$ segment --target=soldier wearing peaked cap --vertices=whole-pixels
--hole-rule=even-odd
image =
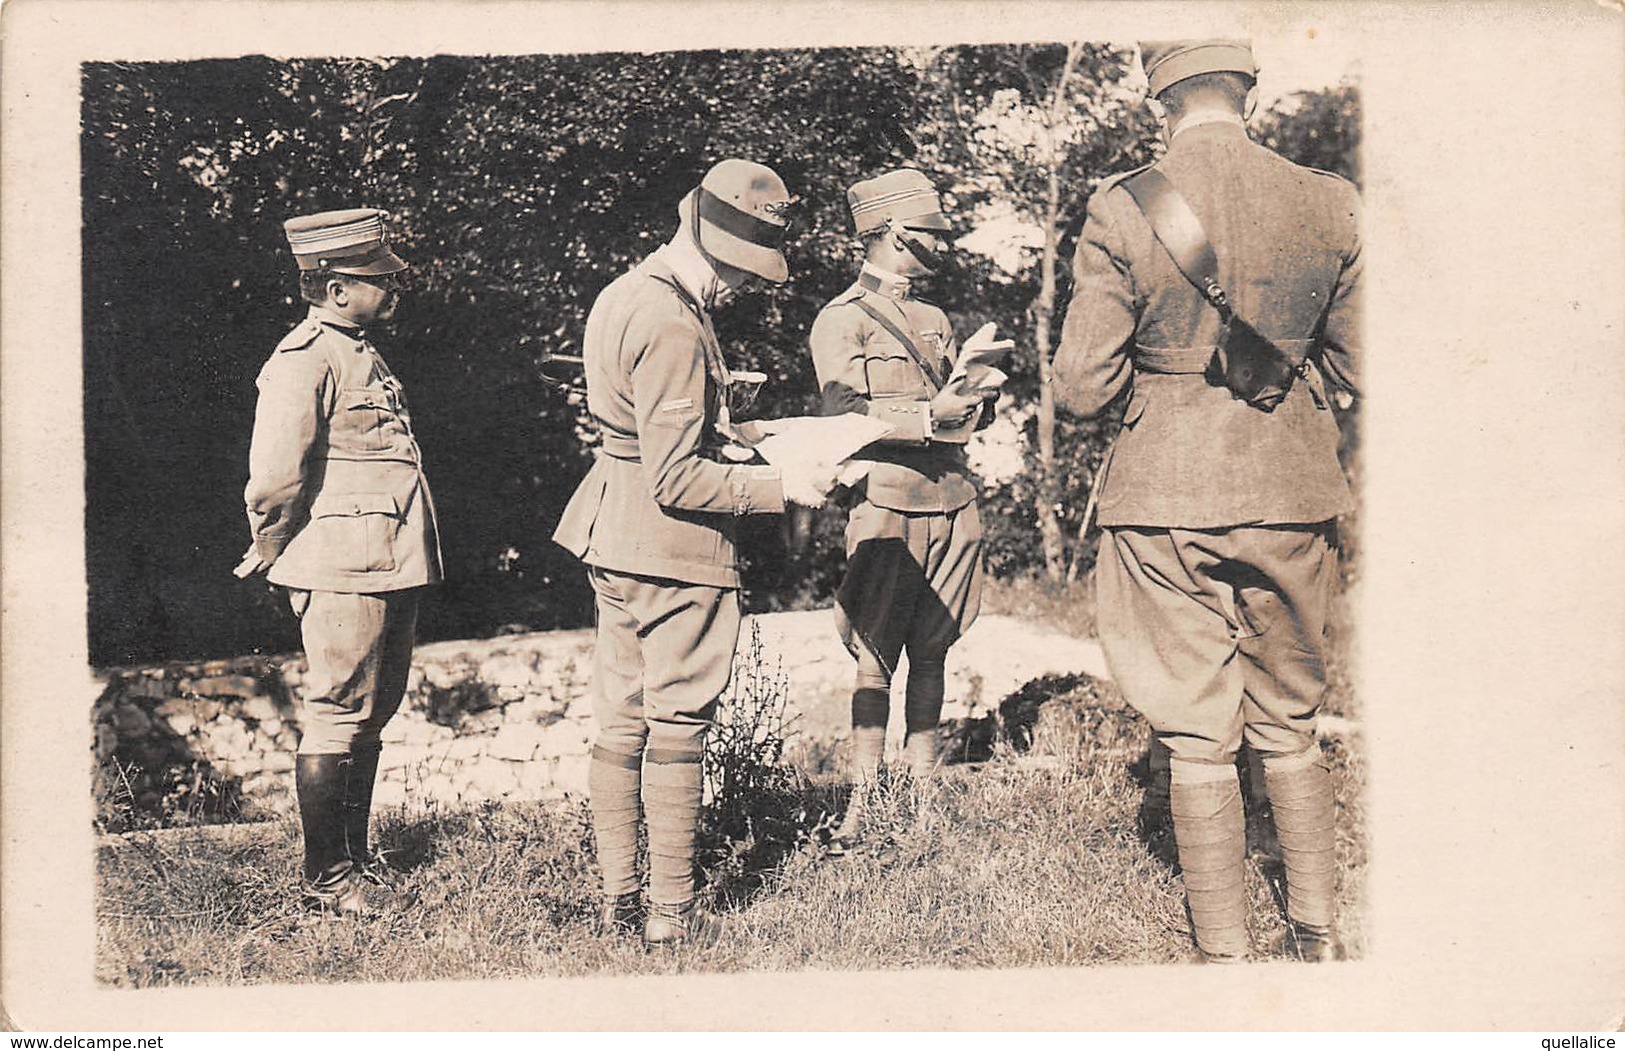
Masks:
[[[399,706],[405,689],[421,589],[440,581],[442,571],[434,509],[402,387],[369,338],[368,327],[392,316],[406,264],[388,247],[382,211],[354,209],[295,217],[284,223],[309,315],[280,342],[261,370],[245,497],[253,542],[236,571],[241,578],[260,573],[286,591],[299,622],[309,667],[295,777],[304,840],[303,895],[309,904],[340,913],[358,914],[406,905],[367,846],[368,820],[381,747],[380,732]]]
[[[789,270],[781,248],[791,196],[777,173],[759,164],[735,159],[718,162],[680,203],[677,236],[606,287],[590,310],[582,348],[589,409],[603,436],[599,457],[565,509],[553,539],[585,562],[596,598],[597,628],[592,695],[599,732],[588,763],[591,812],[604,892],[602,919],[605,932],[632,932],[640,921],[648,944],[704,943],[716,938],[721,922],[696,905],[693,874],[705,735],[730,674],[741,624],[735,533],[742,515],[782,513],[787,500],[817,507],[833,483],[833,469],[784,473],[775,467],[728,461],[720,448],[751,433],[731,425],[726,411],[732,377],[712,326],[712,314],[757,281],[784,282]],[[640,803],[647,824],[649,911],[642,915],[636,861]]]
[[[867,467],[846,531],[847,568],[835,606],[838,630],[857,663],[852,699],[854,795],[834,846],[842,851],[860,832],[863,791],[880,767],[890,704],[890,686],[903,654],[908,654],[904,751],[911,773],[923,777],[935,770],[947,651],[977,617],[982,589],[982,532],[976,488],[965,462],[964,444],[973,425],[989,423],[997,390],[976,392],[948,380],[961,353],[944,310],[913,295],[915,281],[944,267],[945,235],[952,231],[936,189],[922,171],[898,168],[852,186],[847,196],[856,232],[865,245],[865,259],[855,284],[834,298],[815,319],[809,341],[826,413],[863,413],[890,422],[894,432],[853,458]],[[991,326],[976,338],[991,341]]]
[[[1167,152],[1152,168],[1108,178],[1092,193],[1075,257],[1073,291],[1053,369],[1062,407],[1090,416],[1127,394],[1121,430],[1096,488],[1102,539],[1096,569],[1099,633],[1115,678],[1168,752],[1174,833],[1198,948],[1205,960],[1236,961],[1249,953],[1244,886],[1244,816],[1234,760],[1244,741],[1262,758],[1288,881],[1289,949],[1314,960],[1335,956],[1334,799],[1314,728],[1325,685],[1323,652],[1328,606],[1337,569],[1335,517],[1351,509],[1352,497],[1337,457],[1339,431],[1330,404],[1356,390],[1361,252],[1358,193],[1343,179],[1296,165],[1249,141],[1244,121],[1256,98],[1254,61],[1245,41],[1195,40],[1141,45],[1152,107],[1166,126]]]

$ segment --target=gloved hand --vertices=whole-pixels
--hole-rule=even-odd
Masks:
[[[836,483],[838,470],[835,466],[822,463],[808,462],[786,464],[781,469],[782,486],[787,502],[810,508],[821,508],[828,493]]]
[[[233,571],[235,576],[239,579],[246,579],[254,574],[266,572],[271,564],[263,559],[258,553],[256,547],[250,546],[239,563]]]
[[[952,428],[964,424],[981,405],[984,399],[981,394],[964,392],[958,384],[952,384],[938,393],[930,402],[932,426]]]

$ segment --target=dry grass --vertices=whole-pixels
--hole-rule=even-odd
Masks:
[[[871,834],[863,848],[840,860],[826,856],[818,839],[841,798],[837,784],[792,774],[779,787],[796,798],[752,851],[711,836],[711,895],[734,922],[719,946],[698,953],[644,952],[635,939],[599,939],[591,928],[596,886],[584,805],[516,804],[381,814],[381,840],[422,900],[416,910],[393,920],[319,921],[301,914],[288,899],[298,859],[297,829],[290,822],[109,837],[100,850],[98,978],[116,986],[274,982],[418,980],[816,968],[1012,967],[1171,962],[1190,954],[1177,874],[1137,831],[1147,730],[1108,688],[1083,682],[1040,705],[1024,752],[1001,740],[985,763],[951,766],[935,782],[883,781],[871,802]],[[1343,813],[1340,841],[1344,937],[1358,955],[1363,949],[1359,902],[1366,857],[1359,750],[1336,740],[1330,747]],[[1282,921],[1265,879],[1253,870],[1254,935],[1261,945]]]

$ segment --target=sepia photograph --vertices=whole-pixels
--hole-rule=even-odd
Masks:
[[[105,995],[290,987],[336,997],[359,985],[593,980],[593,1028],[709,1027],[717,1019],[615,997],[622,980],[790,981],[807,999],[763,1028],[967,1028],[949,988],[1065,989],[1077,974],[1279,992],[1461,951],[1455,932],[1421,933],[1427,899],[1382,895],[1420,872],[1444,899],[1485,870],[1447,860],[1457,832],[1419,833],[1407,802],[1463,790],[1473,751],[1449,744],[1475,694],[1395,669],[1446,666],[1412,605],[1417,550],[1394,532],[1396,505],[1451,516],[1393,420],[1412,420],[1428,331],[1396,322],[1422,257],[1394,178],[1421,139],[1372,116],[1371,91],[1396,93],[1391,43],[1350,16],[1247,16],[1248,8],[1114,5],[1109,19],[994,16],[909,35],[929,5],[883,5],[880,32],[666,33],[671,5],[501,5],[535,17],[474,47],[419,34],[338,33],[348,19],[403,7],[335,2],[263,8],[314,29],[312,43],[191,49],[84,47],[60,63],[56,130],[75,167],[63,188],[73,294],[51,297],[69,410],[49,425],[78,448],[59,476],[82,513],[50,527],[80,562],[45,579],[72,592],[60,687],[76,765],[51,781],[50,823],[72,840],[85,987]],[[1575,710],[1613,794],[1590,796],[1603,820],[1585,871],[1610,872],[1621,851],[1617,639]],[[895,1024],[863,998],[812,991],[879,973],[916,999]],[[1570,942],[1580,965],[1622,972],[1612,921]],[[1125,1018],[1201,1029],[1206,1014],[1161,1014],[1150,991]],[[282,1020],[283,1027],[389,1028],[387,1014]],[[1576,325],[1618,317],[1619,299],[1575,298]],[[20,562],[10,546],[7,617],[16,624]],[[1024,1029],[1035,1017],[998,1011],[981,1025]],[[29,279],[13,248],[6,284]],[[6,722],[23,710],[8,676]]]
[[[1359,956],[1366,843],[1350,591],[1358,582],[1359,84],[1342,70],[1260,104],[1251,42],[1197,39],[1126,46],[1092,43],[459,57],[86,63],[83,86],[87,556],[91,660],[108,684],[95,706],[99,978],[123,986],[832,967],[1006,967]],[[1210,302],[1136,187],[1158,172],[1201,224],[1225,299]],[[1256,351],[1285,377],[1261,395],[1211,370]]]

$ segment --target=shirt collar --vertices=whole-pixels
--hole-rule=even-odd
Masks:
[[[865,262],[861,268],[858,283],[864,288],[898,300],[907,298],[911,287],[910,279]]]
[[[660,246],[653,255],[670,269],[676,279],[695,301],[702,304],[706,302],[706,288],[716,279],[713,271],[696,249],[682,241],[676,241]]]
[[[1182,133],[1196,128],[1214,125],[1231,125],[1245,132],[1246,124],[1238,114],[1232,114],[1209,112],[1204,112],[1192,116],[1181,121],[1172,131],[1170,135],[1170,141]]]
[[[365,331],[362,327],[327,307],[321,305],[311,304],[309,312],[309,318],[340,330],[345,334],[359,340],[365,339]]]

